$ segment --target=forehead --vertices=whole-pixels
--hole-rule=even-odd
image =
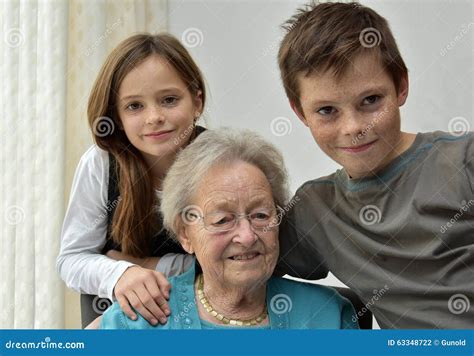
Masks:
[[[196,195],[197,200],[204,205],[233,204],[240,204],[273,200],[271,186],[263,172],[255,166],[244,162],[239,161],[230,164],[214,166],[206,175],[200,185]]]
[[[134,67],[124,78],[119,89],[119,95],[122,96],[138,93],[144,90],[152,89],[153,90],[163,90],[168,88],[177,87],[184,90],[186,86],[176,70],[169,62],[159,55],[151,55]]]
[[[341,74],[336,75],[332,69],[322,72],[314,72],[308,75],[304,73],[299,73],[297,78],[300,89],[300,94],[302,105],[304,106],[315,101],[340,101],[346,98],[359,95],[365,91],[369,91],[376,88],[380,89],[384,88],[389,89],[395,86],[392,79],[385,69],[379,56],[374,54],[361,53],[352,59],[350,63],[347,67]]]

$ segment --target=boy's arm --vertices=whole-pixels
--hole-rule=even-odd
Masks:
[[[472,193],[474,193],[474,132],[470,133],[469,141],[466,152],[466,164],[465,168],[466,172],[470,185]]]
[[[314,237],[309,233],[304,233],[298,226],[298,209],[302,204],[295,204],[284,216],[279,230],[280,252],[280,257],[275,272],[276,275],[282,275],[287,274],[294,277],[312,280],[325,278],[328,274],[328,270],[324,264],[320,252],[316,250],[310,240]]]

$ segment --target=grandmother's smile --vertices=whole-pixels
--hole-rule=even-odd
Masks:
[[[230,257],[229,259],[236,261],[243,262],[247,262],[256,260],[257,258],[261,256],[261,254],[257,252],[253,253],[251,253],[236,255]]]

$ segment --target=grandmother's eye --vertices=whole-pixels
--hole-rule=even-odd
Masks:
[[[270,214],[265,212],[259,212],[252,214],[251,217],[252,220],[268,220],[270,218]]]

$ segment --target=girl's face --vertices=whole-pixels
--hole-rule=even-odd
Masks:
[[[199,117],[202,109],[201,92],[194,98],[173,66],[159,55],[152,55],[139,64],[126,75],[119,88],[117,100],[118,112],[123,129],[131,144],[139,150],[147,158],[157,159],[173,156],[178,150],[189,142],[189,138],[193,131],[193,120]]]

